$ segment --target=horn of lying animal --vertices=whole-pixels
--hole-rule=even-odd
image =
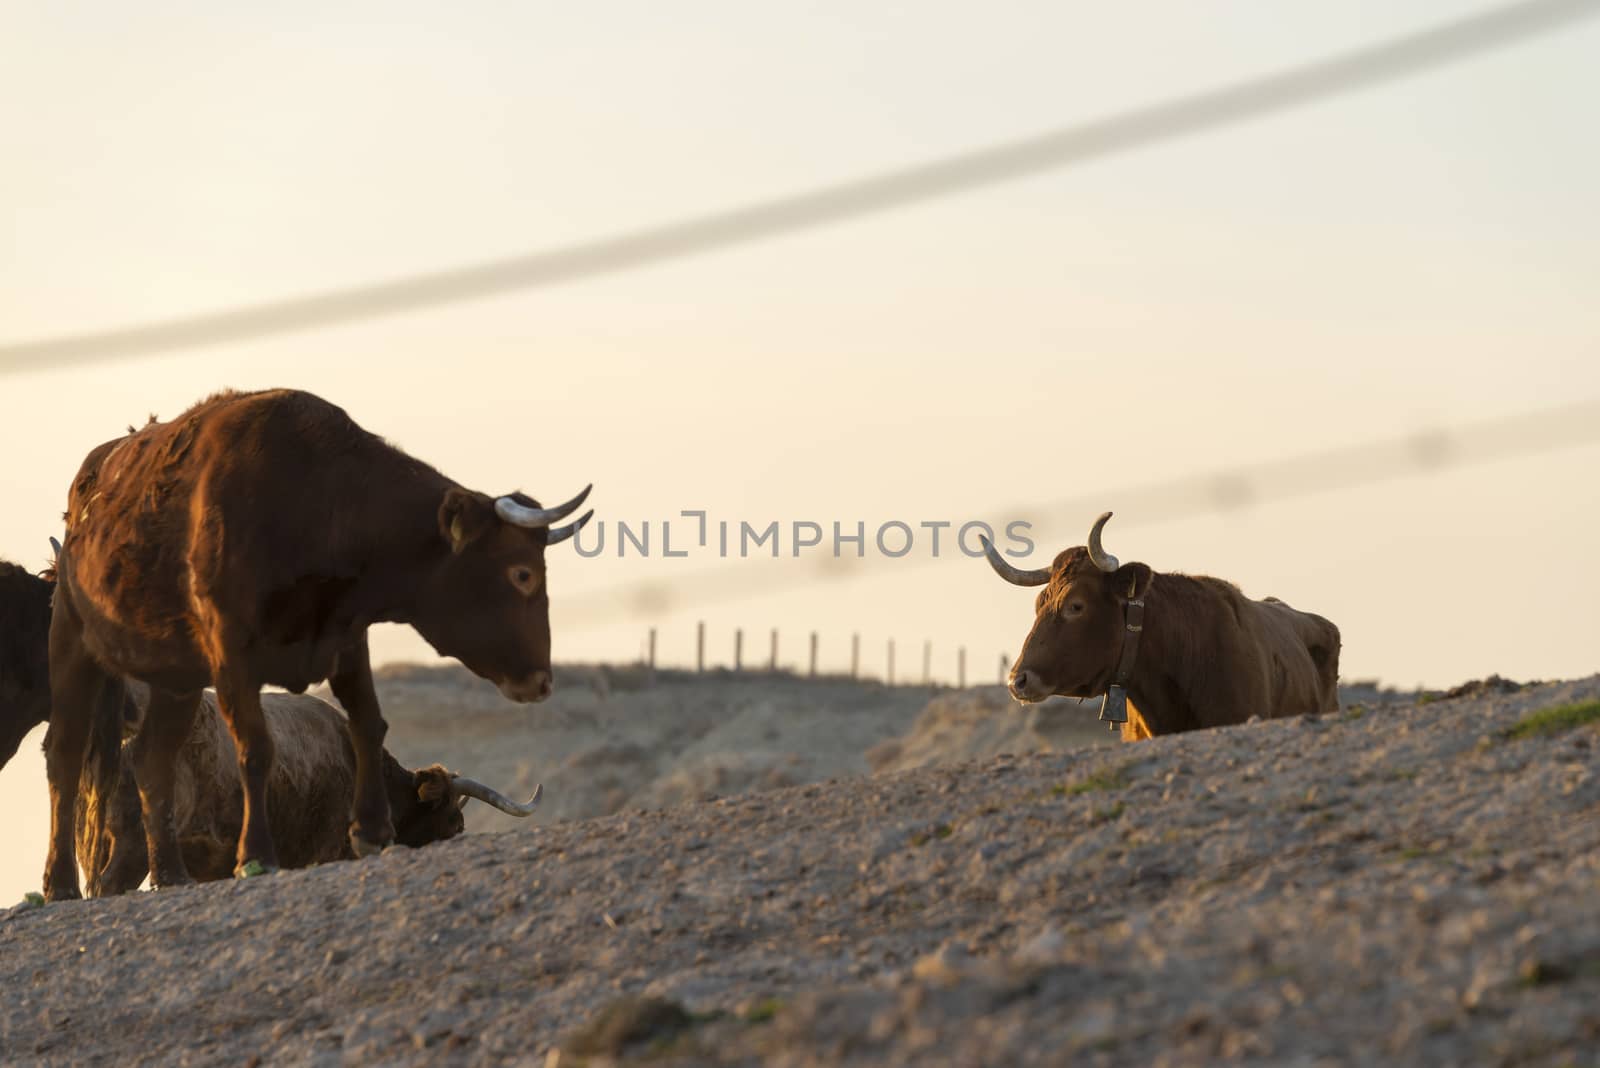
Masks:
[[[1020,569],[1003,559],[987,537],[980,534],[980,540],[990,565],[1000,577],[1013,584],[1028,587],[1043,585],[1050,581],[1051,568],[1041,568],[1028,570]]]
[[[54,556],[58,561],[62,550],[61,544],[57,539],[52,536],[48,539]]]
[[[1120,566],[1118,559],[1104,550],[1101,538],[1103,528],[1113,513],[1109,511],[1099,516],[1089,532],[1087,543],[1088,552],[1092,562],[1099,570],[1109,573],[1117,571]]]
[[[574,522],[565,526],[549,529],[547,536],[547,545],[554,545],[573,537],[593,516],[595,510],[591,509]]]
[[[452,780],[458,792],[465,797],[479,800],[507,814],[519,817],[531,816],[542,797],[542,784],[538,785],[526,804],[520,804],[490,787],[471,779],[457,775]]]
[[[526,528],[545,528],[569,515],[583,503],[592,488],[591,483],[572,499],[560,505],[549,508],[535,508],[524,505],[507,496],[498,497],[495,502],[496,513],[503,521]]]

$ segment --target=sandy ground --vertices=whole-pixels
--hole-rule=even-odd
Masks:
[[[860,763],[873,751],[881,773],[467,837],[425,849],[228,884],[0,913],[0,1062],[37,1063],[571,1064],[575,1063],[976,1064],[985,1063],[1600,1064],[1600,731],[1593,725],[1521,739],[1509,731],[1540,708],[1600,697],[1600,678],[1413,704],[1379,701],[1323,717],[1253,724],[1124,746],[1103,743],[895,771],[928,747],[913,710],[900,743],[853,738]],[[709,730],[674,751],[669,768],[741,713],[717,713]],[[575,752],[528,755],[568,771]],[[921,724],[952,730],[951,714],[927,715]],[[953,701],[968,719],[982,692]],[[987,746],[976,729],[961,745]]]
[[[921,687],[888,687],[841,678],[808,679],[788,675],[666,672],[653,676],[637,668],[579,666],[560,668],[557,694],[537,707],[505,703],[493,686],[457,668],[398,666],[379,671],[376,680],[390,730],[388,745],[400,760],[414,766],[438,762],[524,798],[541,782],[546,792],[536,822],[607,815],[629,808],[659,807],[817,781],[1009,752],[1037,752],[1085,744],[1111,744],[1110,734],[1094,723],[1094,710],[1063,699],[1024,710],[998,686],[960,691]],[[509,830],[519,821],[477,805],[468,808],[470,831]]]

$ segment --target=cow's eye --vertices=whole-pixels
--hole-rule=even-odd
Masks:
[[[1070,602],[1067,607],[1069,615],[1079,615],[1084,611],[1085,605],[1081,602]]]
[[[531,594],[537,585],[537,576],[532,568],[522,565],[514,565],[508,571],[508,578],[516,589],[524,594]]]

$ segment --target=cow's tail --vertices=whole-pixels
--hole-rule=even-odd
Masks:
[[[131,828],[118,826],[119,817],[126,815],[128,797],[122,796],[131,784],[131,777],[124,772],[123,739],[125,721],[133,710],[128,688],[119,678],[108,681],[95,708],[81,775],[75,817],[78,859],[91,896],[100,896],[100,877],[110,862],[118,839],[132,832],[143,846],[142,826]],[[134,789],[132,798],[134,814],[139,812],[137,793]],[[123,841],[125,849],[134,843]]]

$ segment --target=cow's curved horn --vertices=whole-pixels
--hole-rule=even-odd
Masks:
[[[566,517],[582,504],[592,488],[591,483],[572,499],[560,505],[549,508],[535,508],[524,505],[507,496],[498,497],[495,502],[496,513],[503,521],[525,528],[544,528]]]
[[[1117,571],[1120,566],[1118,559],[1104,550],[1101,538],[1103,528],[1113,513],[1109,511],[1099,516],[1089,532],[1087,543],[1088,552],[1092,562],[1099,570],[1109,573]]]
[[[520,804],[490,787],[471,779],[457,775],[452,780],[458,792],[463,796],[479,800],[507,814],[519,817],[528,817],[533,813],[542,797],[542,783],[538,786],[526,804]]]
[[[992,568],[1005,580],[1016,585],[1030,587],[1047,584],[1051,577],[1051,568],[1043,568],[1027,570],[1017,568],[1002,558],[987,537],[980,534],[980,540],[984,548],[985,554]]]
[[[61,544],[57,539],[52,536],[48,539],[54,555],[58,560],[63,549],[62,548]]]
[[[547,545],[555,545],[572,537],[593,517],[594,511],[590,509],[574,522],[565,526],[549,529],[547,536]]]

